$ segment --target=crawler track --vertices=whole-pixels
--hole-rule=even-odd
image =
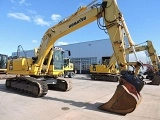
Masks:
[[[94,80],[100,80],[104,81],[117,82],[119,81],[119,76],[118,75],[110,74],[93,74],[95,73],[91,74],[91,79]]]
[[[48,90],[48,87],[46,82],[42,81],[40,81],[32,77],[16,77],[12,78],[7,78],[6,81],[6,88],[16,90],[22,93],[22,92],[25,93],[29,94],[35,97],[41,97],[47,94]]]
[[[57,84],[48,84],[49,91],[50,90],[54,90],[61,91],[65,92],[71,90],[72,88],[72,84],[70,80],[58,79],[57,80]]]

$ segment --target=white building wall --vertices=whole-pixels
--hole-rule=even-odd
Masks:
[[[56,46],[59,47],[60,47],[65,50],[69,50],[71,51],[71,55],[70,58],[80,58],[93,57],[97,57],[97,62],[99,62],[100,61],[102,57],[110,57],[113,53],[113,49],[111,45],[111,43],[109,39],[101,39],[103,40],[98,40],[86,42],[72,44],[66,45]],[[65,53],[65,57],[68,57],[67,53],[66,55]]]
[[[102,40],[97,40],[84,42],[71,44],[65,45],[56,46],[62,48],[64,50],[70,50],[71,52],[71,56],[68,56],[67,52],[65,53],[65,57],[75,58],[79,58],[96,57],[97,59],[97,63],[102,60],[100,59],[103,57],[109,57],[113,54],[113,50],[110,39],[100,39]],[[19,55],[20,57],[21,55],[21,57],[26,55],[28,57],[35,57],[36,55],[35,53],[36,49],[32,49],[34,50],[25,50],[25,55],[24,52],[20,52]],[[14,56],[17,56],[17,52],[13,52],[12,54],[12,58]],[[128,47],[128,42],[126,42],[126,43]],[[130,56],[127,56],[127,59],[129,59],[128,57]],[[127,40],[128,39],[124,40],[127,41]]]

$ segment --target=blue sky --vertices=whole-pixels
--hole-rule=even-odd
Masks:
[[[17,50],[17,45],[22,45],[24,50],[29,50],[39,46],[41,42],[41,38],[47,29],[56,24],[61,20],[69,16],[75,12],[80,6],[88,5],[93,0],[0,0],[0,21],[1,25],[0,30],[0,53],[9,55],[13,52]],[[160,41],[159,43],[160,37],[160,14],[159,10],[160,0],[153,0],[155,1],[147,0],[117,0],[119,8],[124,16],[127,25],[130,32],[131,36],[135,43],[141,43],[151,39],[158,54],[160,56]],[[65,44],[70,44],[74,43],[81,42],[96,40],[108,38],[108,37],[103,31],[99,29],[95,21],[86,26],[75,31],[59,39],[56,43],[56,45]],[[98,2],[103,2],[100,0],[98,0]]]

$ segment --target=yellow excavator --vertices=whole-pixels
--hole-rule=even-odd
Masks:
[[[102,60],[102,64],[94,64],[90,65],[90,76],[92,80],[101,80],[105,81],[118,82],[119,78],[119,76],[120,72],[117,65],[116,59],[114,55],[113,54],[110,58]]]
[[[37,97],[43,96],[47,94],[49,80],[53,85],[54,87],[61,90],[66,91],[71,89],[70,84],[67,80],[55,78],[53,74],[55,70],[61,70],[62,66],[63,59],[63,54],[61,50],[56,50],[52,47],[57,40],[62,37],[92,22],[97,20],[98,26],[109,35],[112,45],[116,59],[118,67],[121,72],[120,80],[114,95],[109,101],[99,106],[99,109],[119,114],[125,114],[133,112],[136,108],[140,102],[142,98],[140,92],[144,85],[143,81],[137,77],[138,72],[142,64],[138,61],[130,63],[126,62],[126,57],[124,41],[124,32],[130,37],[129,33],[122,14],[119,9],[116,0],[103,0],[102,3],[93,3],[86,6],[80,7],[75,13],[61,21],[56,25],[48,29],[43,36],[42,41],[39,47],[37,57],[35,58],[19,58],[8,61],[7,68],[7,73],[12,74],[17,74],[17,77],[11,78],[6,79],[6,88],[11,88],[30,93]],[[135,72],[131,72],[127,70],[129,65],[135,66]],[[104,25],[100,23],[102,17]],[[135,51],[133,44],[131,48]],[[45,79],[36,79],[42,77]]]
[[[148,78],[152,81],[146,84],[153,85],[159,85],[160,83],[160,61],[155,49],[152,43],[153,42],[149,40],[145,42],[142,44],[146,43],[146,45],[135,45],[135,50],[136,52],[140,52],[143,51],[147,53],[148,55],[145,56],[148,57],[149,57],[151,63],[149,64],[143,64],[143,67],[141,68],[146,67],[147,67],[147,69],[145,73],[144,74],[148,76],[146,76],[147,80]],[[132,54],[133,52],[134,51],[130,48],[126,48],[126,53],[128,54]],[[113,60],[114,58],[116,56],[113,56]]]
[[[147,74],[146,78],[148,78],[152,81],[146,84],[155,85],[159,85],[160,83],[160,61],[155,49],[151,41],[147,40],[149,41],[146,41],[147,45],[139,46],[138,46],[136,51],[142,51],[146,50],[148,55],[147,55],[149,58],[151,62],[150,68],[149,65],[150,64],[145,64],[143,65],[147,67],[147,69],[145,73],[146,76]],[[152,69],[150,69],[151,66]],[[131,50],[130,52],[132,52]]]
[[[108,81],[117,82],[119,78],[118,76],[120,73],[120,72],[117,66],[116,61],[116,60],[114,53],[110,58],[109,62],[104,62],[103,64],[99,65],[91,65],[90,68],[90,73],[91,79],[96,80],[94,79],[100,80],[104,80]],[[144,67],[145,65],[148,69],[145,73],[146,76],[147,74],[147,78],[150,78],[150,80],[153,80],[149,83],[146,84],[155,85],[159,85],[160,83],[160,73],[159,75],[160,67],[160,61],[158,55],[156,54],[156,50],[155,50],[153,45],[151,41],[147,40],[149,41],[146,41],[147,45],[141,45],[143,46],[137,45],[135,45],[135,50],[136,52],[147,51],[149,57],[151,61],[153,69],[149,69],[151,67],[147,66],[149,65],[143,64]],[[132,54],[133,52],[132,48],[129,47],[125,49],[127,55],[128,54]]]

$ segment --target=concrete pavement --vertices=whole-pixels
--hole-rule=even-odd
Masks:
[[[141,102],[137,108],[131,113],[124,116],[102,111],[98,109],[98,106],[106,102],[111,98],[115,91],[118,83],[116,82],[96,81],[90,80],[87,76],[83,75],[76,75],[75,78],[64,78],[67,79],[71,79],[73,88],[67,92],[62,92],[49,90],[46,96],[40,98],[36,98],[20,94],[15,91],[10,91],[5,88],[5,79],[0,80],[0,120],[160,120],[160,86],[145,85],[141,92],[142,97],[143,97]]]

